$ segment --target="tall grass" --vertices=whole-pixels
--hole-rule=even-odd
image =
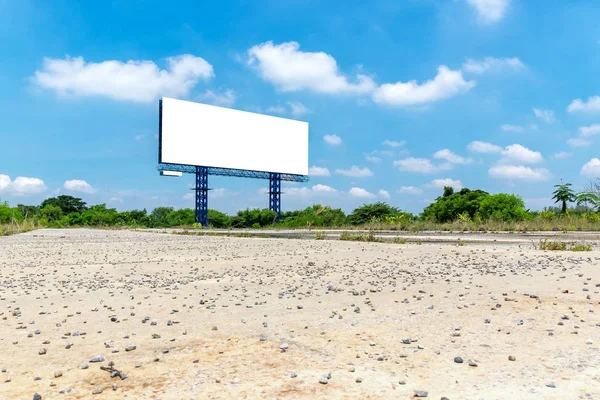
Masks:
[[[15,221],[11,223],[7,224],[0,224],[0,236],[6,236],[21,233],[28,232],[36,229],[40,227],[38,223],[30,219],[19,222]]]

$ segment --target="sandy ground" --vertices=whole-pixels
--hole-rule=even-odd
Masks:
[[[124,398],[135,399],[249,399],[309,398],[410,399],[419,391],[428,391],[428,398],[471,399],[600,399],[600,252],[545,252],[513,246],[368,243],[287,239],[265,239],[175,235],[143,232],[76,230],[43,230],[0,239],[0,399],[31,399],[36,392],[44,399]],[[109,364],[128,377],[123,380],[100,368]],[[105,362],[91,363],[92,356],[104,356]],[[326,385],[318,380],[330,375]],[[465,360],[456,364],[455,356]]]

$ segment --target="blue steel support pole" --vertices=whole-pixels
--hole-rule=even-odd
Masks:
[[[281,174],[275,173],[270,173],[269,176],[270,187],[269,194],[269,209],[275,211],[277,215],[277,220],[279,220],[281,213]]]
[[[203,226],[208,226],[208,167],[196,167],[195,206],[196,204],[195,214],[195,218],[197,223],[199,223]]]

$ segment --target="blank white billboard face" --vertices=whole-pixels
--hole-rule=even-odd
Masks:
[[[197,103],[162,97],[160,132],[160,142],[159,162],[188,165],[238,169],[304,175],[308,175],[308,123]]]

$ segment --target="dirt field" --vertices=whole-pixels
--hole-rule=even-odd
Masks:
[[[145,232],[74,230],[42,230],[0,239],[0,399],[31,399],[36,392],[44,399],[253,399],[306,398],[410,399],[421,390],[429,399],[600,399],[600,252],[543,252],[520,246],[480,244],[405,244],[187,236]],[[109,363],[122,375],[111,378]],[[104,362],[90,362],[94,356],[102,356]]]

